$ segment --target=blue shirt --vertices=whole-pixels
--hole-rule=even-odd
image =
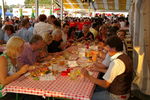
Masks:
[[[33,31],[34,27],[32,26],[27,30],[33,34]]]
[[[17,36],[21,37],[22,38],[27,42],[29,42],[33,34],[25,28],[21,28],[16,35]]]
[[[15,36],[15,33],[12,34],[8,36],[6,32],[4,35],[4,40],[7,44],[7,42],[12,36]]]

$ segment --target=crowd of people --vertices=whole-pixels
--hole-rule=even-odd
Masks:
[[[133,68],[132,67],[132,62],[128,55],[127,47],[125,42],[126,30],[129,24],[128,22],[128,18],[121,16],[119,17],[114,15],[111,18],[104,15],[93,17],[95,18],[79,18],[67,17],[62,21],[58,18],[53,15],[47,16],[42,14],[36,19],[30,19],[26,17],[18,19],[18,18],[11,19],[7,18],[1,25],[0,34],[0,44],[6,44],[6,49],[0,56],[0,85],[4,86],[15,80],[23,74],[30,70],[32,70],[35,68],[31,65],[39,64],[37,63],[47,60],[51,60],[53,55],[59,55],[63,52],[69,52],[71,45],[76,42],[89,41],[96,41],[100,42],[105,50],[105,56],[102,62],[96,62],[91,69],[92,70],[98,71],[105,74],[99,79],[95,78],[89,75],[86,69],[82,69],[82,74],[94,83],[103,88],[104,89],[97,89],[94,94],[92,100],[127,100],[129,97],[132,79]]]

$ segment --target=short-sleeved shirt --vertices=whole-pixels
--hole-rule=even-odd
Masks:
[[[105,58],[102,62],[102,64],[103,64],[107,67],[109,67],[109,65],[111,61],[110,62],[110,57],[108,53],[107,53]]]
[[[90,31],[94,36],[94,38],[95,40],[98,35],[98,31],[91,27],[90,30]]]
[[[26,64],[31,65],[33,65],[36,61],[36,57],[37,53],[36,55],[37,52],[34,52],[32,49],[30,44],[29,43],[25,43],[24,45],[24,49],[20,56],[18,57],[17,61],[20,67],[21,66],[22,66]]]
[[[16,34],[16,36],[18,36],[25,40],[27,42],[29,42],[32,37],[33,34],[25,28],[23,28],[19,30]]]
[[[67,33],[66,35],[63,31],[62,34],[62,39],[65,44],[67,41],[67,37],[68,39]]]
[[[12,34],[8,36],[6,32],[4,35],[4,41],[6,42],[13,36],[15,36],[15,33]]]
[[[84,37],[84,33],[81,31],[76,33],[76,38],[78,39],[82,38],[83,36],[85,41],[86,40],[94,40],[94,35],[90,32],[89,31],[85,37]]]
[[[107,71],[106,72],[103,77],[103,79],[110,83],[112,83],[112,82],[117,76],[122,74],[125,70],[125,65],[122,60],[116,58],[124,53],[120,52],[119,52],[117,53],[111,57],[111,61]]]
[[[28,30],[29,32],[33,34],[33,31],[34,27],[32,25]]]
[[[50,31],[51,29],[52,31],[52,25],[49,24],[44,22],[40,22],[38,23],[37,23],[34,25],[33,34],[37,34],[43,37],[43,36],[45,33],[49,33]]]

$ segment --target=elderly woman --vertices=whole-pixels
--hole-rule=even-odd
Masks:
[[[61,46],[62,40],[62,36],[61,29],[60,31],[54,32],[52,34],[52,38],[53,38],[52,42],[48,45],[48,52],[50,53],[54,53],[59,52],[63,50]]]
[[[20,70],[16,72],[15,66],[16,64],[16,59],[21,53],[22,52],[25,41],[19,37],[14,36],[12,37],[8,40],[8,41],[6,45],[6,51],[1,55],[0,56],[0,85],[2,86],[6,85],[20,77],[20,76],[28,71],[28,65],[24,65]]]
[[[53,22],[54,28],[55,28],[52,33],[51,36],[52,36],[52,40],[49,44],[48,42],[48,52],[50,53],[54,53],[59,52],[63,50],[61,45],[62,43],[62,35],[61,26],[60,22],[56,20],[56,21]]]

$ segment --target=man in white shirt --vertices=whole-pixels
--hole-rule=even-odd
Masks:
[[[44,37],[44,34],[50,33],[51,29],[51,25],[47,23],[46,22],[47,18],[46,15],[42,14],[39,16],[39,23],[37,23],[34,25],[33,34],[37,34],[43,37]]]
[[[132,62],[131,61],[129,57],[122,52],[123,50],[123,44],[121,40],[121,39],[116,36],[113,36],[108,39],[106,43],[107,44],[108,52],[108,53],[111,57],[111,61],[109,65],[108,69],[104,75],[103,78],[105,80],[101,80],[93,77],[94,76],[89,75],[87,70],[83,69],[82,70],[82,74],[91,81],[96,84],[102,87],[107,89],[107,90],[100,92],[98,92],[94,93],[92,100],[128,100],[131,87],[133,72]]]
[[[68,41],[68,32],[70,27],[69,24],[65,23],[64,25],[63,23],[62,35],[62,39],[63,41],[61,45],[62,45],[63,49],[65,49],[70,45]]]
[[[124,28],[125,26],[125,22],[123,18],[122,20],[120,20],[119,24],[120,22],[120,28]]]
[[[69,24],[65,23],[63,26],[63,27],[62,31],[63,29],[62,35],[62,39],[65,44],[67,42],[69,27],[70,29]]]

